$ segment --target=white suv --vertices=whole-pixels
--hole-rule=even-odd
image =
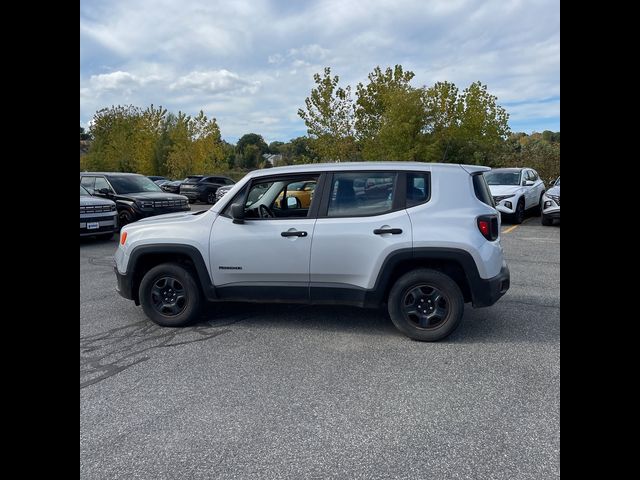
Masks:
[[[536,171],[530,168],[501,168],[492,170],[484,174],[494,200],[497,210],[504,214],[508,215],[515,224],[520,224],[524,219],[525,211],[534,208],[539,212],[542,205],[542,197],[545,191],[545,185]]]
[[[460,322],[467,301],[478,307],[493,305],[509,289],[510,277],[499,238],[500,221],[482,173],[489,168],[468,165],[397,162],[364,162],[280,167],[250,172],[208,211],[182,214],[171,214],[144,219],[122,228],[119,247],[115,253],[117,288],[121,295],[141,305],[149,318],[162,326],[183,326],[195,320],[204,300],[322,304],[343,304],[374,308],[386,305],[394,325],[411,338],[426,341],[440,340],[453,332]],[[291,191],[299,182],[316,182],[308,203],[300,201]]]

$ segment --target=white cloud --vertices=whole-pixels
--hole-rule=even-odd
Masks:
[[[240,90],[246,93],[255,93],[260,85],[259,81],[250,82],[242,78],[238,75],[227,70],[224,69],[215,71],[193,71],[179,78],[168,86],[170,90],[192,91],[210,94],[216,94]]]
[[[535,124],[536,119],[551,118],[554,126],[558,123],[557,106],[550,106],[549,98],[559,98],[559,0],[486,0],[480,3],[469,0],[371,0],[367,1],[319,0],[312,2],[290,2],[283,0],[183,0],[179,3],[172,0],[81,0],[81,122],[87,123],[97,109],[113,104],[162,105],[170,110],[196,114],[200,109],[217,118],[224,137],[234,139],[252,130],[271,140],[286,140],[305,131],[303,122],[295,115],[314,85],[313,75],[329,65],[343,86],[367,81],[367,75],[377,65],[384,67],[400,64],[417,74],[411,84],[418,86],[445,80],[455,83],[461,90],[474,81],[482,81],[520,124]]]

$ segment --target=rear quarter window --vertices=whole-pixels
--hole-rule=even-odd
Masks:
[[[476,197],[482,202],[490,206],[495,208],[495,204],[483,174],[481,172],[476,174],[472,175],[474,190]]]

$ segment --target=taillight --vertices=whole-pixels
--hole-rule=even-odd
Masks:
[[[497,215],[485,215],[477,217],[477,222],[478,228],[480,232],[487,240],[492,241],[496,240],[499,234],[498,219]]]
[[[127,232],[125,231],[126,232],[121,232],[120,240],[120,244],[123,245],[125,244],[127,236]]]

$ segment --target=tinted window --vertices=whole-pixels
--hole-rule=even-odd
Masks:
[[[116,193],[123,194],[145,192],[162,192],[162,190],[152,181],[149,178],[141,176],[114,176],[109,178],[111,184],[115,190]]]
[[[426,202],[429,198],[429,175],[425,173],[417,173],[407,172],[406,179],[407,177],[406,196],[406,207],[411,207]]]
[[[537,181],[539,177],[536,171],[531,170],[530,173],[530,179],[534,181]]]
[[[330,217],[343,216],[365,216],[382,214],[392,210],[394,186],[396,174],[385,172],[334,173],[327,214]]]
[[[184,181],[185,184],[191,184],[198,183],[203,178],[200,176],[188,176]]]
[[[485,179],[488,185],[520,185],[520,172],[493,172],[488,172],[484,174]]]
[[[89,193],[93,193],[95,180],[95,177],[83,177],[81,180],[80,184],[86,188],[89,192]]]
[[[473,175],[473,181],[474,191],[477,198],[484,203],[492,207],[496,207],[494,201],[489,189],[484,175],[480,174],[475,174],[477,175]]]

